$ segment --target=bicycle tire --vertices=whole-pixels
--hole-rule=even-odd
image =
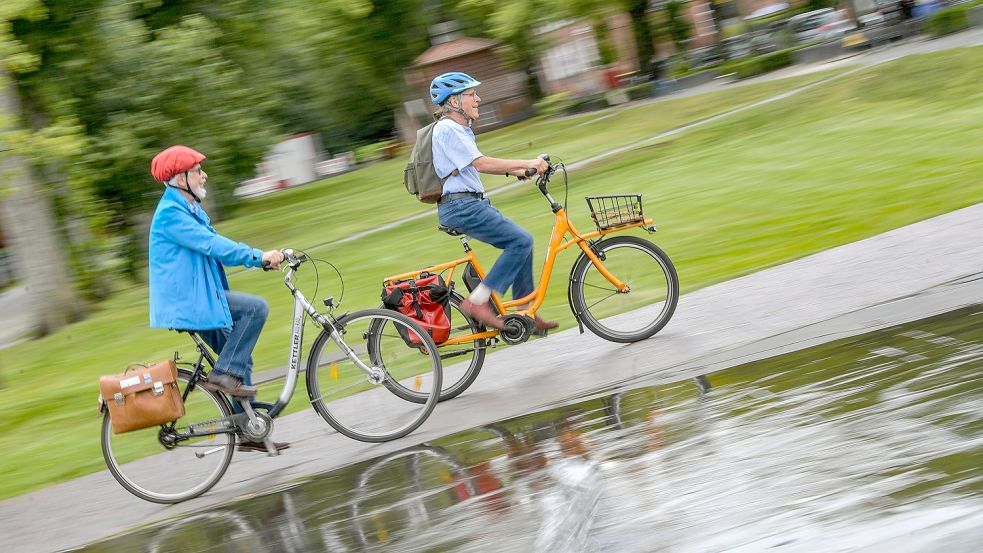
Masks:
[[[340,350],[333,356],[326,354],[328,344],[332,342],[330,332],[323,329],[312,345],[308,358],[306,382],[310,399],[315,411],[338,432],[352,439],[367,442],[383,442],[403,437],[418,428],[429,416],[438,402],[442,378],[441,361],[433,340],[420,325],[402,313],[383,309],[368,309],[344,315],[338,319],[337,326],[343,340],[366,366],[384,368],[384,378],[377,385]],[[391,388],[402,385],[413,388],[426,399],[423,403],[409,402],[391,392]],[[411,348],[396,330],[397,324],[419,339],[419,344]],[[353,338],[365,341],[358,344]]]
[[[106,409],[101,430],[102,453],[110,473],[126,490],[144,500],[156,503],[171,504],[194,498],[208,491],[221,479],[230,464],[235,445],[235,435],[231,433],[216,434],[209,437],[193,439],[167,449],[159,439],[163,425],[117,434],[113,433],[110,413]],[[232,416],[232,407],[223,395],[195,386],[188,394],[185,401],[185,416],[175,422],[176,428],[186,428],[190,424]],[[181,393],[185,393],[193,376],[192,372],[182,368],[178,372],[178,382]],[[208,466],[201,464],[208,459],[212,461]],[[147,451],[160,450],[148,456]],[[203,457],[197,458],[198,453],[204,453]],[[191,469],[199,464],[196,471]]]
[[[449,366],[442,366],[442,388],[439,401],[446,401],[459,395],[470,387],[478,376],[483,365],[487,343],[487,339],[476,339],[469,344],[463,343],[447,346],[437,345],[442,362],[447,359],[471,356],[467,361],[460,360]],[[464,298],[456,292],[452,292],[449,299],[451,328],[449,339],[459,336],[481,333],[486,330],[484,326],[467,315],[459,308]],[[421,403],[427,400],[427,395],[416,393],[396,383],[391,384],[387,381],[386,385],[398,396],[408,401]]]
[[[571,273],[570,296],[572,308],[582,323],[595,334],[606,340],[623,343],[631,343],[651,337],[666,325],[674,313],[679,297],[679,285],[677,273],[667,254],[657,246],[647,240],[632,236],[618,236],[595,243],[593,248],[609,271],[632,288],[627,294],[620,293],[601,275],[588,257],[582,253]],[[653,260],[657,267],[652,267]]]

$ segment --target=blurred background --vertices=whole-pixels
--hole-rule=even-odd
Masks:
[[[471,72],[483,82],[479,133],[533,116],[595,108],[664,92],[686,79],[707,80],[725,71],[754,72],[761,62],[738,64],[768,54],[792,61],[791,52],[826,43],[838,50],[896,39],[921,28],[902,24],[911,19],[925,20],[947,6],[939,0],[802,0],[785,3],[772,0],[453,0],[209,1],[21,0],[0,6],[0,82],[4,208],[0,213],[0,286],[7,290],[31,274],[31,299],[22,303],[32,335],[45,335],[80,317],[119,287],[143,280],[147,225],[159,192],[146,169],[154,153],[181,142],[208,154],[211,192],[206,207],[216,222],[231,216],[242,199],[310,182],[401,152],[431,115],[425,88],[434,75],[451,70]]]

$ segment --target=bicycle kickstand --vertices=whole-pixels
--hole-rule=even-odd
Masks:
[[[265,434],[262,439],[267,451],[267,455],[271,457],[280,455],[270,436],[272,433],[272,421],[270,421],[270,426],[266,428],[266,423],[260,420],[257,416],[250,403],[248,398],[237,398],[248,418],[248,424],[252,429],[263,430]]]

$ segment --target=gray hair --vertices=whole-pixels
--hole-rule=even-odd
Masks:
[[[450,113],[455,112],[460,113],[462,109],[451,107],[451,98],[457,98],[458,104],[460,105],[464,102],[462,97],[464,90],[462,92],[448,96],[443,103],[439,105],[437,110],[433,114],[434,119],[437,120],[448,115]]]

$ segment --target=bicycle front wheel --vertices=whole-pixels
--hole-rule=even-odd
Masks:
[[[631,236],[621,236],[601,241],[593,246],[595,251],[608,271],[631,288],[627,293],[620,292],[602,275],[586,255],[582,255],[571,275],[571,302],[582,323],[598,336],[610,341],[628,343],[648,338],[662,329],[674,313],[679,298],[679,284],[675,269],[667,254],[649,241]]]
[[[178,371],[178,386],[185,398],[185,416],[171,424],[158,426],[117,434],[113,434],[111,417],[107,409],[103,421],[101,436],[103,456],[112,475],[124,488],[144,500],[159,503],[176,503],[199,496],[215,485],[223,475],[230,464],[235,444],[234,433],[223,433],[184,439],[189,432],[205,433],[232,426],[226,417],[231,416],[231,407],[225,397],[196,385],[188,392],[193,373],[183,368]]]
[[[365,367],[370,368],[368,373],[348,356],[339,344],[335,344],[329,331],[322,331],[312,346],[307,363],[307,388],[314,408],[330,425],[345,436],[365,442],[382,442],[405,436],[421,425],[430,414],[438,401],[442,378],[441,361],[433,340],[420,325],[401,313],[382,309],[370,309],[344,315],[336,322],[341,339]],[[392,392],[393,387],[410,390],[424,399],[422,403],[411,402]]]

